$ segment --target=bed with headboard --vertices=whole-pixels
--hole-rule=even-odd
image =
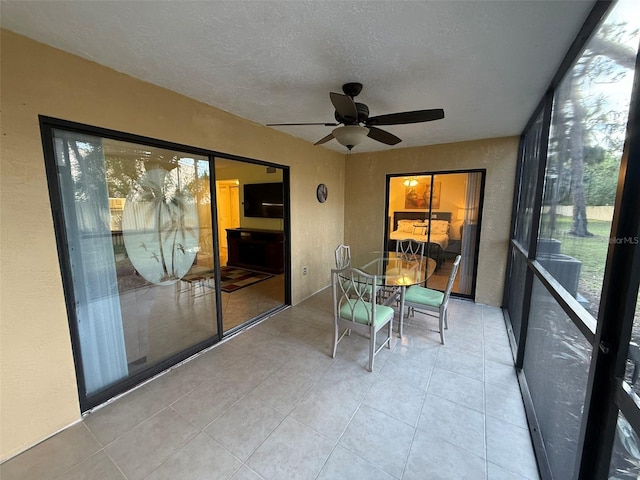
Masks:
[[[449,243],[449,238],[451,227],[452,212],[432,212],[429,222],[428,212],[405,211],[396,211],[393,215],[393,228],[389,236],[389,243],[388,248],[395,251],[395,244],[397,240],[411,239],[426,243],[425,252],[429,257],[435,259],[439,268],[444,258],[443,253]]]

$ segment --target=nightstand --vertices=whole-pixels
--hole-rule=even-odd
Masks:
[[[447,247],[444,251],[444,256],[445,260],[449,258],[455,258],[456,256],[461,254],[461,242],[460,238],[455,240],[450,240]]]

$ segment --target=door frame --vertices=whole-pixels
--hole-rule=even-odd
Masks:
[[[463,294],[451,291],[451,296],[468,299],[475,301],[476,288],[477,282],[478,261],[480,246],[486,179],[486,169],[463,169],[459,170],[427,171],[418,171],[402,173],[386,174],[385,197],[385,208],[384,251],[389,244],[390,220],[389,216],[390,186],[390,181],[392,178],[418,176],[432,176],[451,174],[458,174],[481,173],[480,195],[478,209],[477,230],[475,247],[473,247],[474,251],[473,273],[471,294]],[[431,213],[431,206],[427,212]]]

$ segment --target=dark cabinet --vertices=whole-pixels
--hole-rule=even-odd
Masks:
[[[463,242],[459,239],[455,239],[453,240],[449,240],[448,246],[447,247],[444,251],[447,258],[452,257],[454,257],[461,254],[461,244]]]
[[[283,239],[283,231],[239,228],[227,229],[228,258],[227,265],[278,274],[284,272]]]

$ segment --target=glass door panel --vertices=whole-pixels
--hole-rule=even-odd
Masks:
[[[615,5],[559,86],[554,96],[553,110],[544,183],[544,192],[538,240],[537,260],[593,317],[597,319],[607,253],[610,241],[611,227],[634,75],[634,66],[640,35],[637,8],[633,2],[622,2]]]
[[[472,295],[475,290],[475,277],[477,262],[476,255],[479,239],[480,217],[482,196],[483,180],[483,172],[474,172],[466,174],[465,191],[464,203],[462,205],[462,211],[458,210],[458,217],[462,217],[462,223],[460,227],[461,241],[461,258],[459,278],[459,283],[457,289],[454,282],[454,292],[466,295]]]
[[[219,257],[221,268],[221,298],[223,334],[229,333],[250,321],[270,311],[280,307],[285,304],[284,245],[284,214],[285,194],[283,169],[229,159],[215,158],[215,169],[217,204],[217,218],[220,242]]]
[[[631,337],[628,349],[626,366],[624,379],[630,386],[634,393],[640,397],[640,381],[638,380],[640,376],[640,292],[637,297],[634,319]],[[639,241],[636,237],[635,241]]]
[[[508,277],[509,285],[509,294],[507,307],[514,337],[519,343],[522,326],[523,308],[525,297],[525,285],[527,266],[526,260],[513,248],[511,248],[511,261],[510,266],[511,270]]]
[[[534,204],[540,153],[540,144],[543,126],[543,112],[541,111],[538,115],[530,131],[525,135],[521,175],[516,208],[516,220],[514,238],[526,252],[529,248],[530,234]]]
[[[72,317],[76,325],[85,394],[88,398],[217,335],[217,323],[211,207],[208,158],[176,151],[114,140],[55,129],[53,135],[56,170],[62,207],[69,275],[66,280],[73,303]]]
[[[640,439],[628,421],[622,413],[619,413],[616,427],[616,431],[609,472],[609,480],[637,480],[640,476]]]
[[[616,435],[613,448],[609,475],[612,480],[640,479],[640,439],[631,424],[623,414],[619,411],[616,429]],[[632,332],[628,350],[624,380],[630,387],[629,395],[633,397],[633,403],[634,407],[640,404],[640,390],[638,378],[640,377],[640,291],[637,296]],[[637,237],[631,240],[638,241]]]
[[[531,309],[527,333],[527,348],[525,352],[523,369],[527,380],[553,478],[562,479],[573,479],[573,474],[587,386],[592,347],[575,325],[539,280],[535,277],[532,292]]]

